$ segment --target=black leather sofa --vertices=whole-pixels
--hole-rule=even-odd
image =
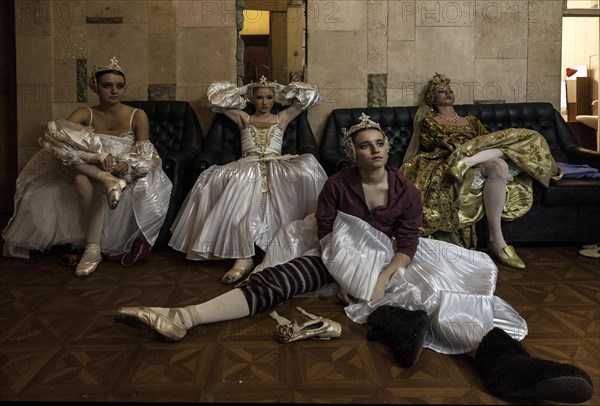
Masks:
[[[505,238],[509,243],[559,242],[600,242],[600,178],[584,178],[580,179],[563,179],[552,183],[548,189],[534,181],[534,201],[531,210],[519,219],[502,224]],[[507,128],[529,128],[539,132],[546,138],[556,162],[584,164],[600,169],[600,152],[584,149],[570,131],[563,118],[550,103],[504,103],[500,104],[471,104],[454,106],[459,115],[476,115],[490,132]],[[348,128],[360,121],[359,117],[363,111],[382,126],[390,141],[390,166],[399,167],[411,136],[413,120],[417,107],[354,108],[333,110],[328,120],[320,145],[320,161],[329,176],[350,164],[344,154],[341,127]],[[485,244],[488,233],[485,218],[476,225],[480,244]]]
[[[237,125],[223,114],[216,113],[207,135],[202,150],[196,158],[193,171],[196,176],[209,167],[215,164],[222,165],[241,158],[241,140],[240,131]],[[318,161],[319,157],[319,149],[305,112],[303,112],[286,126],[283,139],[282,154],[300,154],[308,153],[313,154]],[[279,105],[275,105],[272,110],[275,115],[284,108]],[[244,110],[249,114],[253,114],[254,106],[250,104]]]
[[[123,103],[144,110],[148,117],[150,124],[150,138],[162,160],[163,169],[173,185],[169,206],[165,221],[161,229],[154,247],[165,246],[170,238],[170,228],[184,200],[195,181],[195,177],[191,175],[191,169],[196,158],[202,149],[204,137],[197,115],[189,103],[185,101],[136,101],[123,101]]]

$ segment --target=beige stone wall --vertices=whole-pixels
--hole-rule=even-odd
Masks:
[[[461,104],[476,100],[547,101],[560,108],[562,0],[461,1],[345,0],[307,0],[307,26],[308,30],[306,80],[320,86],[323,102],[309,111],[310,122],[319,140],[330,111],[335,108],[367,106],[370,75],[377,75],[376,84],[387,78],[387,84],[383,90],[388,105],[412,105],[418,103],[418,93],[422,84],[437,71],[451,76]],[[114,54],[127,71],[129,83],[127,95],[129,99],[170,98],[189,101],[197,112],[204,130],[208,130],[213,115],[199,103],[208,83],[217,80],[236,81],[237,12],[235,0],[120,0],[94,1],[72,0],[16,0],[19,169],[39,149],[37,138],[49,120],[67,115],[78,106],[96,102],[92,91],[82,91],[81,64],[87,62],[87,77],[94,64],[106,64]]]

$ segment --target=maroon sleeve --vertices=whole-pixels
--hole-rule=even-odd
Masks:
[[[394,236],[396,240],[396,252],[404,253],[412,259],[415,254],[419,243],[420,229],[422,224],[423,208],[421,195],[417,188],[404,178],[404,192],[401,199],[402,204],[399,205],[401,211],[396,219],[398,220],[394,231]]]
[[[329,178],[324,185],[319,195],[317,203],[317,207],[315,215],[317,224],[317,231],[318,239],[321,239],[332,231],[334,222],[337,215],[337,206],[339,199],[339,186]]]

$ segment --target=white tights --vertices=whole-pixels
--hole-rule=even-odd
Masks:
[[[483,175],[487,178],[483,188],[483,200],[487,219],[489,227],[489,243],[496,249],[501,249],[507,245],[504,239],[501,227],[501,215],[506,199],[506,185],[508,174],[508,164],[503,158],[503,153],[498,149],[490,149],[479,152],[471,157],[464,158],[463,161],[467,167],[471,167],[477,164],[483,163],[484,167]]]
[[[102,187],[106,190],[110,189],[116,178],[108,172],[104,171],[95,165],[87,164],[81,164],[74,167],[79,173],[75,176],[74,183],[79,196],[82,209],[84,234],[86,235],[86,246],[92,244],[99,247],[105,212],[105,206]]]
[[[174,321],[178,322],[188,328],[200,325],[224,321],[237,319],[249,316],[250,312],[247,301],[245,297],[240,289],[235,288],[206,302],[195,305],[177,308]],[[152,307],[152,309],[168,317],[171,308]]]

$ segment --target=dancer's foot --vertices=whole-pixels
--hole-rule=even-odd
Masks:
[[[102,256],[99,244],[89,244],[85,246],[85,250],[79,262],[76,267],[75,274],[77,276],[86,276],[90,274],[96,270],[99,264],[102,260]]]
[[[133,243],[130,251],[125,254],[121,257],[120,262],[122,266],[127,267],[134,265],[136,263],[147,261],[152,258],[152,247],[146,242],[138,238],[136,238]]]
[[[254,263],[252,258],[241,258],[237,259],[232,268],[227,272],[226,272],[221,281],[224,284],[230,285],[238,281],[250,272],[254,267]]]
[[[501,248],[494,248],[492,244],[488,242],[488,249],[492,257],[502,264],[516,269],[525,269],[526,267],[525,263],[522,260],[517,254],[513,246],[507,245]]]
[[[127,186],[127,182],[123,179],[118,178],[107,172],[103,172],[100,176],[100,180],[104,187],[106,192],[107,200],[110,209],[116,209],[119,203],[122,191]]]
[[[489,390],[497,396],[526,399],[547,400],[563,403],[581,403],[590,400],[594,391],[592,380],[586,372],[571,364],[565,364],[533,357],[525,350],[521,343],[511,337],[502,329],[495,327],[484,336],[477,350],[474,360],[475,365],[485,381]]]
[[[187,328],[176,320],[177,314],[177,309],[156,308],[139,306],[140,307],[120,307],[117,312],[114,318],[116,322],[122,323],[134,327],[143,329],[152,333],[160,340],[166,342],[175,342],[180,340],[187,334]]]

